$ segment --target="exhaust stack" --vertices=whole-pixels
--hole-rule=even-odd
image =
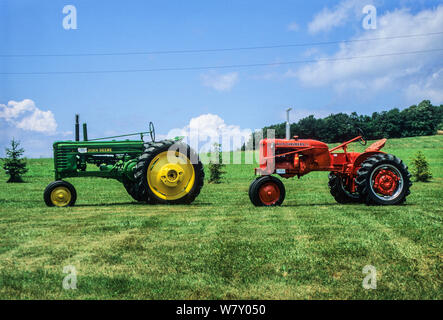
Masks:
[[[289,113],[292,109],[293,108],[288,108],[286,111],[287,118],[286,123],[286,140],[289,140],[290,138],[290,128],[289,117]]]
[[[87,124],[85,123],[83,123],[83,135],[84,141],[88,141],[87,126]]]
[[[75,119],[76,119],[75,126],[75,141],[80,141],[79,124],[79,116],[80,115],[76,114]]]

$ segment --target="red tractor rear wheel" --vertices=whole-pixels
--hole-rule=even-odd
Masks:
[[[365,204],[394,205],[403,203],[410,192],[410,187],[412,183],[410,180],[411,175],[408,171],[407,166],[398,158],[390,154],[377,154],[363,161],[360,169],[357,172],[356,182],[357,186],[357,190]]]
[[[349,189],[346,184],[345,177],[331,172],[329,175],[329,181],[328,185],[330,189],[331,194],[337,202],[342,204],[353,203],[357,203],[362,202],[359,194],[356,192],[353,193],[349,191]]]
[[[252,203],[256,206],[277,206],[281,205],[284,200],[285,196],[285,188],[282,182],[278,178],[271,176],[262,176],[253,181],[250,186],[249,193],[250,198]]]

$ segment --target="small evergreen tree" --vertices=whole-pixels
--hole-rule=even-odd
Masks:
[[[3,161],[3,168],[10,177],[7,183],[18,182],[23,182],[21,175],[25,174],[28,170],[26,167],[26,159],[22,158],[24,152],[24,148],[19,148],[21,142],[14,140],[14,137],[11,142],[11,147],[6,149],[6,157]]]
[[[429,181],[432,177],[431,171],[430,170],[429,165],[424,155],[421,151],[418,151],[415,156],[412,160],[413,170],[412,168],[413,177],[414,175],[416,181],[420,181],[425,182]]]
[[[216,154],[218,161],[214,162],[211,160],[209,164],[210,177],[208,182],[211,183],[217,183],[215,184],[221,183],[222,176],[226,173],[226,172],[222,170],[225,165],[226,164],[222,164],[222,160],[221,145],[217,143],[214,143],[213,151],[212,152]]]

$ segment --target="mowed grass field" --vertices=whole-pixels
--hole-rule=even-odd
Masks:
[[[287,195],[282,207],[256,209],[248,199],[248,187],[253,178],[253,165],[226,165],[227,174],[223,184],[205,184],[199,197],[190,206],[145,205],[134,202],[117,181],[94,178],[65,179],[76,186],[78,197],[76,206],[71,208],[47,208],[43,201],[43,190],[53,178],[52,159],[29,159],[29,171],[23,184],[0,183],[0,298],[5,299],[443,299],[443,135],[389,140],[383,151],[397,155],[408,164],[415,151],[422,150],[429,161],[434,178],[430,183],[414,183],[405,205],[377,207],[362,204],[340,205],[329,194],[327,172],[315,172],[298,179],[284,180]],[[62,288],[63,267],[73,265],[77,271],[77,290],[66,290]],[[377,269],[377,289],[367,290],[362,287],[364,276],[362,270],[368,264]],[[354,143],[353,148],[359,152],[363,148]],[[7,181],[6,175],[1,173],[0,180]]]

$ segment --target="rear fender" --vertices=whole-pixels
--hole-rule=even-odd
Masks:
[[[366,152],[376,152],[383,148],[387,140],[386,137],[375,142],[368,147],[365,151]]]
[[[362,163],[363,162],[368,158],[376,154],[385,154],[384,152],[378,151],[373,151],[369,152],[365,152],[360,154],[355,160],[353,164],[353,168],[352,172],[355,174],[360,167]]]

